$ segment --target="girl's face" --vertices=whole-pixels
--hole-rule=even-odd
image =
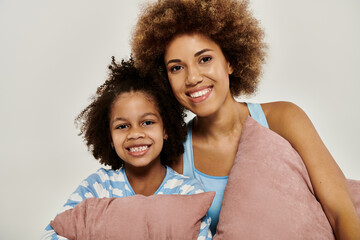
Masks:
[[[164,59],[167,70],[168,78],[173,91],[178,101],[186,108],[199,116],[209,116],[217,111],[224,104],[227,99],[232,98],[229,86],[229,75],[233,70],[223,54],[221,49],[215,42],[203,35],[199,34],[184,34],[176,37],[170,42],[166,49]]]
[[[110,131],[112,140],[112,144],[119,157],[124,161],[125,167],[149,167],[154,165],[152,164],[161,164],[160,159],[160,155],[163,145],[163,140],[167,138],[163,125],[161,117],[155,104],[150,97],[142,92],[127,92],[119,95],[113,104],[111,109],[110,120]]]

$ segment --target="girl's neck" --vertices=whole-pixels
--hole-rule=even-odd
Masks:
[[[160,161],[154,161],[152,166],[140,167],[125,166],[125,170],[128,181],[135,193],[135,194],[139,194],[147,196],[153,195],[158,189],[161,185],[165,177],[167,172],[166,167],[163,166]]]
[[[248,109],[245,103],[238,103],[230,94],[229,98],[224,103],[220,109],[212,115],[204,117],[196,117],[193,126],[193,134],[198,136],[202,136],[202,138],[210,140],[212,139],[216,141],[224,137],[228,137],[229,135],[240,136],[241,130],[246,118],[249,114]]]

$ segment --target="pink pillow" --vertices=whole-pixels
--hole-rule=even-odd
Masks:
[[[350,190],[351,191],[353,195],[356,208],[358,216],[360,217],[360,180],[356,180],[348,179],[349,186]]]
[[[58,215],[50,224],[58,234],[69,239],[109,239],[197,239],[200,229],[201,220],[205,215],[210,206],[215,195],[215,191],[191,195],[154,195],[147,197],[142,195],[120,198],[89,198],[80,203],[73,208]]]
[[[279,240],[314,239],[318,240],[327,239],[334,239],[332,229],[320,204],[315,197],[313,189],[305,166],[300,156],[286,140],[274,132],[262,126],[249,116],[243,127],[238,150],[234,164],[229,176],[227,186],[225,190],[216,234],[214,240],[223,239],[227,240],[238,239],[270,239]]]

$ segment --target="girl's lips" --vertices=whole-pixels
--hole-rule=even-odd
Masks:
[[[138,146],[133,146],[126,148],[127,151],[129,155],[136,157],[142,156],[146,154],[150,148],[152,146],[150,145],[136,145]]]
[[[191,101],[194,103],[199,103],[204,101],[209,97],[212,92],[213,87],[203,87],[205,88],[201,88],[194,90],[196,91],[188,91],[186,94],[190,100]]]

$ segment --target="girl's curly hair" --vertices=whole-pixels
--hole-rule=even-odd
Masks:
[[[162,119],[164,128],[169,138],[164,143],[160,156],[162,165],[168,165],[177,160],[179,156],[183,153],[184,149],[182,144],[186,137],[186,129],[184,121],[184,109],[177,101],[170,91],[165,91],[163,87],[159,84],[156,76],[148,75],[140,75],[139,71],[134,67],[134,61],[131,57],[128,61],[122,60],[120,64],[116,63],[113,56],[112,62],[109,66],[110,72],[108,80],[97,89],[96,93],[92,98],[92,102],[79,114],[75,120],[75,124],[80,128],[79,136],[82,136],[89,150],[100,163],[111,166],[111,168],[115,170],[120,168],[124,162],[116,153],[111,145],[110,122],[111,107],[114,102],[121,93],[132,92],[130,91],[146,93],[154,102]]]
[[[256,89],[262,66],[264,62],[266,45],[263,41],[264,34],[257,21],[252,15],[248,8],[248,0],[159,0],[144,8],[135,27],[132,38],[132,49],[137,67],[145,72],[155,69],[165,76],[166,74],[164,60],[165,49],[174,37],[183,34],[188,34],[197,33],[202,34],[210,38],[220,46],[224,55],[233,67],[234,71],[230,76],[230,89],[233,96],[238,96],[241,94],[252,94]]]

